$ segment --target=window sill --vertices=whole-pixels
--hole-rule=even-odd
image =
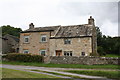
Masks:
[[[70,44],[63,44],[66,45],[72,45]]]
[[[47,41],[43,42],[38,42],[41,43],[47,43]]]
[[[30,42],[25,42],[22,44],[30,44]]]

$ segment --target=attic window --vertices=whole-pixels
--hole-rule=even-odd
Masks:
[[[64,44],[71,44],[71,39],[64,39]]]

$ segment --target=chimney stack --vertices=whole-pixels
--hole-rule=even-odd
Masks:
[[[88,20],[88,24],[92,25],[96,25],[94,23],[94,17],[93,19],[91,15],[90,18]]]
[[[33,29],[34,28],[34,24],[32,23],[29,24],[29,29]]]

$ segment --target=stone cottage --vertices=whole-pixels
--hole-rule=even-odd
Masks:
[[[29,29],[25,30],[26,31],[21,32],[20,37],[19,50],[20,48],[19,53],[25,53],[25,54],[29,53],[38,55],[47,56],[89,56],[95,54],[97,54],[97,49],[96,32],[94,20],[91,15],[90,18],[88,20],[88,24],[77,25],[61,26],[62,25],[57,26],[39,27],[34,27],[34,25],[32,22],[29,26]]]

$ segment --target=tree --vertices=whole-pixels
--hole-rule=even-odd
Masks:
[[[20,36],[20,32],[23,30],[20,28],[15,28],[9,25],[4,26],[6,25],[2,26],[1,25],[2,31],[2,36],[6,35],[7,34],[8,34],[18,37]]]
[[[100,27],[96,27],[97,39],[97,44],[99,47],[102,43],[102,33],[99,28]]]
[[[97,35],[97,43],[98,49],[97,50],[100,55],[111,54],[120,54],[120,37],[114,37],[102,35],[102,33],[99,28],[100,27],[96,27]]]

